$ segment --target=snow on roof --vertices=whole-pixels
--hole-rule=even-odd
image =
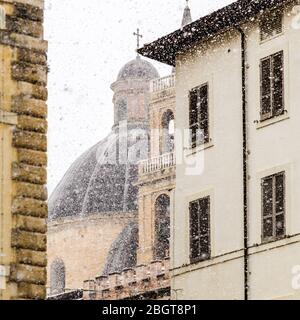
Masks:
[[[144,47],[138,50],[139,53],[146,57],[171,65],[175,66],[175,60],[177,54],[191,48],[194,43],[204,41],[217,34],[230,28],[236,27],[263,12],[271,9],[279,7],[291,2],[293,0],[239,0],[199,19],[183,28],[176,31],[149,44],[144,45]]]

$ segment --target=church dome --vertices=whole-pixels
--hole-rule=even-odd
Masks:
[[[116,140],[114,134],[110,134],[106,139],[100,142],[91,148],[82,155],[74,162],[52,194],[49,200],[49,218],[54,219],[71,216],[85,216],[91,214],[113,214],[136,211],[137,209],[137,188],[133,184],[137,178],[138,172],[136,164],[118,164],[115,160]]]
[[[121,80],[134,79],[153,80],[151,79],[159,78],[159,74],[158,72],[153,65],[149,62],[140,58],[140,56],[137,56],[137,58],[127,63],[119,72],[117,80],[119,81]]]
[[[119,273],[126,269],[135,267],[137,262],[138,237],[138,224],[134,222],[130,222],[123,230],[115,241],[112,245],[108,254],[105,267],[104,268],[103,275],[108,275],[114,273]]]

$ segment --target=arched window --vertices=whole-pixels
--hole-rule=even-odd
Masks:
[[[161,154],[173,152],[174,150],[174,140],[175,126],[174,115],[172,111],[168,110],[163,114],[162,118],[162,122],[161,143]]]
[[[5,10],[3,6],[0,6],[0,29],[6,29],[6,14]]]
[[[61,259],[57,259],[51,264],[50,273],[50,287],[51,285],[50,291],[52,295],[61,294],[59,293],[64,293],[65,289],[65,267],[64,263]]]
[[[155,204],[155,239],[154,258],[158,260],[164,259],[169,256],[169,250],[170,228],[170,199],[168,195],[163,194],[158,197]]]
[[[127,104],[126,100],[120,100],[117,104],[118,111],[117,109],[118,115],[118,122],[119,122],[123,121],[127,119]]]

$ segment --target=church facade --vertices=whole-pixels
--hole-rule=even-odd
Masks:
[[[171,286],[174,299],[299,299],[300,223],[299,214],[300,204],[298,195],[300,189],[299,134],[299,93],[300,61],[299,6],[297,1],[276,0],[272,1],[257,1],[249,0],[236,2],[196,21],[182,29],[145,46],[139,52],[147,57],[176,66],[176,128],[181,131],[189,130],[189,139],[181,149],[184,161],[177,156],[174,208],[171,214],[172,225],[171,260]],[[167,46],[172,46],[172,52],[166,50]]]

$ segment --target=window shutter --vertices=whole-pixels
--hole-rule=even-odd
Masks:
[[[210,234],[209,221],[210,201],[208,196],[207,198],[201,199],[200,202],[200,254],[201,260],[205,260],[209,258],[210,256]]]
[[[210,198],[208,197],[190,203],[190,256],[191,262],[197,262],[209,259],[210,257],[210,203]]]
[[[277,175],[274,179],[275,185],[275,197],[276,201],[275,205],[276,225],[276,231],[275,229],[276,236],[280,236],[284,235],[285,225],[285,219],[284,215],[285,209],[285,188],[284,186],[285,182],[285,178],[283,173]]]
[[[200,251],[200,247],[199,226],[199,205],[198,200],[194,202],[190,203],[190,257],[192,261],[198,259]]]
[[[189,116],[190,120],[191,144],[192,148],[205,143],[209,142],[209,126],[208,103],[208,85],[206,84],[199,87],[195,88],[190,91],[190,112]]]
[[[273,102],[273,115],[281,115],[284,111],[283,87],[284,76],[283,65],[283,53],[282,51],[272,56],[273,58],[272,65],[273,69],[272,71],[273,75],[272,78],[273,86],[272,84]]]
[[[193,148],[196,146],[197,142],[197,132],[199,127],[198,120],[198,110],[197,106],[198,100],[198,93],[196,89],[192,89],[190,93],[190,102],[189,109],[190,129],[190,137],[191,147]]]
[[[262,184],[263,210],[263,238],[266,239],[272,237],[273,233],[273,178],[271,177],[263,180]]]
[[[270,239],[275,239],[281,237],[285,234],[285,173],[284,172],[267,177],[262,180],[262,202],[263,236],[263,240],[266,241]]]
[[[282,25],[283,15],[281,11],[279,10],[275,10],[270,13],[266,14],[262,19],[260,25],[260,35],[261,41],[263,41],[273,37],[281,33],[282,33]]]
[[[271,58],[269,57],[261,61],[261,119],[264,120],[269,118],[272,116],[271,99]]]
[[[209,142],[209,124],[208,105],[208,85],[203,85],[200,89],[200,107],[199,118],[200,128],[202,135],[201,143],[205,143]]]

